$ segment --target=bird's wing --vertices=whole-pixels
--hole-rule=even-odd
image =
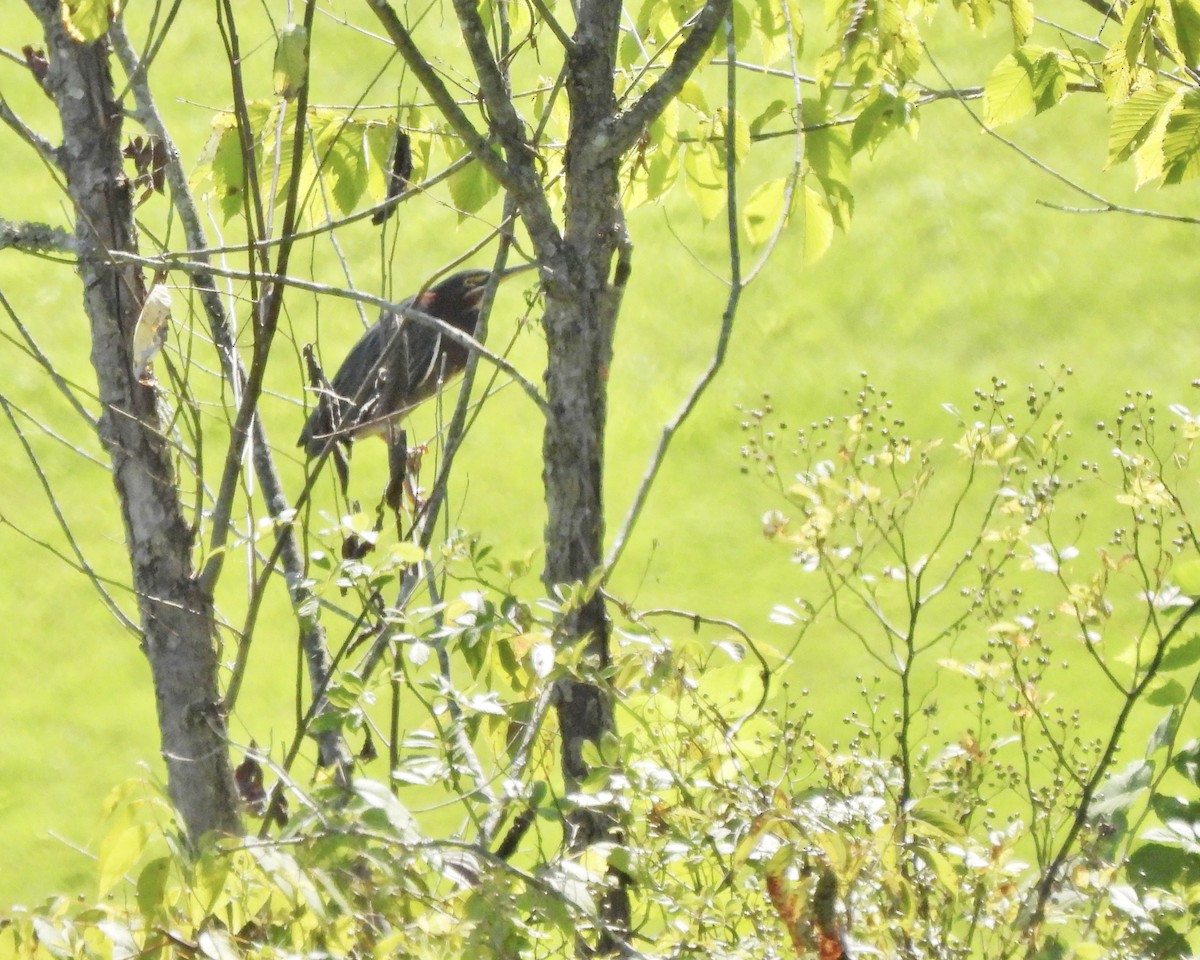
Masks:
[[[437,366],[443,353],[443,335],[436,327],[401,317],[400,322],[402,344],[395,354],[398,374],[391,383],[390,408],[400,412],[409,409],[432,395],[437,389],[440,379]]]
[[[318,454],[330,437],[348,440],[360,433],[381,432],[390,421],[433,394],[446,372],[437,369],[442,352],[442,334],[431,326],[416,322],[392,311],[384,311],[378,321],[368,329],[350,351],[333,378],[328,396],[323,397],[311,414],[301,434],[300,442],[312,456]],[[412,302],[407,300],[401,307],[412,308]]]

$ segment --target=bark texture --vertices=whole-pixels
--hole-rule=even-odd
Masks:
[[[607,413],[607,379],[620,294],[612,282],[614,258],[624,236],[618,178],[619,157],[606,156],[592,149],[594,139],[618,111],[613,84],[621,3],[604,0],[583,7],[568,59],[567,89],[571,120],[566,153],[565,229],[559,262],[568,282],[549,285],[544,321],[548,347],[547,390],[548,410],[543,449],[543,474],[548,514],[544,576],[548,586],[591,580],[603,563],[604,525],[603,492],[604,442]],[[602,685],[573,679],[560,685],[557,708],[561,737],[562,768],[568,791],[574,790],[590,771],[581,751],[588,741],[595,743],[615,728],[612,698]],[[596,591],[574,612],[565,627],[569,635],[586,639],[586,652],[600,672],[610,663],[610,623],[602,596]],[[569,845],[576,850],[601,841],[620,841],[621,831],[613,810],[591,807],[570,811],[566,823]],[[623,877],[613,877],[614,884],[602,901],[603,934],[595,950],[603,955],[616,951],[629,931],[630,907]]]
[[[139,268],[111,263],[107,250],[137,252],[130,188],[121,167],[121,107],[115,102],[107,41],[81,44],[66,33],[58,0],[27,0],[43,26],[51,65],[46,83],[61,116],[64,135],[60,156],[75,214],[79,267],[101,405],[99,435],[111,458],[114,482],[121,508],[145,650],[151,666],[162,746],[171,796],[192,840],[209,831],[238,832],[239,820],[218,689],[213,600],[197,583],[191,560],[193,539],[180,502],[167,439],[163,435],[154,389],[136,381],[131,368],[131,336],[146,292]]]

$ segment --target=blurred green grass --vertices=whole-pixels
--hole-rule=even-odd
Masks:
[[[1190,264],[1188,227],[1112,215],[1072,215],[1037,206],[1038,199],[1077,204],[1079,198],[977,129],[960,105],[946,102],[924,111],[919,139],[896,135],[873,163],[856,160],[854,227],[817,265],[802,270],[797,237],[786,235],[769,268],[744,296],[726,370],[680,434],[615,581],[616,591],[638,605],[669,605],[737,619],[767,643],[789,647],[789,632],[767,622],[768,612],[805,588],[783,549],[761,539],[758,517],[777,502],[766,488],[740,474],[739,404],[754,406],[766,392],[781,417],[798,424],[844,409],[843,391],[856,388],[862,370],[896,399],[917,436],[952,428],[942,403],[968,404],[972,387],[998,375],[1020,382],[1036,378],[1039,363],[1074,367],[1068,407],[1076,431],[1111,415],[1129,386],[1187,402],[1195,364],[1184,329],[1200,285]],[[51,892],[89,889],[90,863],[68,845],[92,843],[101,800],[114,783],[158,766],[149,673],[135,641],[102,612],[84,578],[8,526],[0,527],[0,613],[10,678],[0,709],[6,736],[0,754],[0,903],[29,902]],[[640,210],[630,220],[637,256],[617,336],[608,445],[610,530],[622,519],[664,418],[672,415],[715,344],[726,288],[695,266],[697,257],[720,272],[726,243],[720,222],[701,226],[681,190],[665,207]],[[486,408],[460,462],[453,517],[509,557],[538,547],[542,526],[538,423],[525,401],[510,387]],[[92,384],[77,282],[71,269],[0,251],[0,289],[57,363],[78,383]],[[31,441],[97,569],[118,580],[125,578],[120,519],[106,471],[31,429]],[[1020,126],[1012,133],[1033,153],[1118,201],[1131,199],[1129,171],[1103,173],[1105,120],[1100,103],[1080,101]],[[233,734],[276,744],[289,736],[295,629],[276,595],[252,660]],[[218,67],[196,81],[195,50],[213,50],[213,27],[205,16],[183,15],[160,62],[190,67],[160,74],[162,106],[181,121],[180,148],[193,161],[207,137],[208,112],[197,101],[219,107],[230,100]],[[352,305],[292,300],[270,386],[286,397],[299,397],[301,380],[294,345],[313,339],[318,324],[327,358],[335,360],[361,328]],[[398,287],[427,273],[478,237],[479,227],[458,227],[450,210],[407,205],[393,263]],[[0,429],[0,515],[61,550],[62,540],[11,428]],[[7,137],[3,216],[63,223],[63,200],[32,153]],[[8,342],[0,343],[5,395],[63,431],[70,443],[100,454],[31,362]],[[389,57],[379,44],[352,45],[331,30],[316,59],[321,102],[349,102]],[[864,660],[854,647],[799,648],[792,670],[819,697],[831,721],[842,714],[839,696]],[[969,43],[947,22],[938,61],[957,83],[980,83],[1004,38]],[[373,228],[359,223],[340,238],[361,287],[374,290],[388,272]],[[0,62],[0,88],[14,107],[55,137],[49,106],[10,62]],[[289,489],[299,489],[300,465],[290,446],[302,414],[293,401],[267,403],[267,422],[286,465]],[[1196,212],[1194,186],[1144,191],[1135,202]],[[378,450],[356,456],[355,485],[365,499],[383,473]],[[39,41],[23,7],[1,30],[6,48]],[[248,69],[269,80],[270,47],[263,33],[246,38]],[[497,310],[493,343],[509,332],[520,301],[510,293]],[[532,334],[521,341],[518,361],[536,380],[540,341]],[[325,279],[339,279],[326,248],[311,254]],[[773,96],[767,80],[744,84],[751,99]],[[391,77],[372,93],[386,103]]]

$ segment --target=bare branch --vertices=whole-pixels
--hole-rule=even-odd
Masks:
[[[64,229],[40,223],[10,221],[0,217],[0,250],[11,248],[26,252],[51,252],[75,255],[78,250],[73,236]]]
[[[33,148],[49,166],[56,170],[61,170],[61,163],[58,151],[51,142],[26,124],[20,118],[11,108],[1,94],[0,97],[0,119],[16,132],[18,136]]]
[[[479,20],[472,5],[456,0],[456,8],[480,79],[482,91],[494,118],[493,125],[507,153],[507,162],[496,154],[489,143],[470,121],[419,49],[387,0],[367,0],[399,52],[473,156],[517,199],[527,229],[541,259],[549,266],[557,259],[561,237],[533,162],[533,153],[522,132],[522,125],[494,61],[483,37],[483,50],[476,50],[479,38],[470,25]]]
[[[726,219],[730,267],[729,292],[714,353],[707,367],[699,377],[676,414],[665,426],[624,520],[614,538],[604,564],[604,580],[608,578],[621,556],[640,515],[673,439],[723,365],[744,283],[741,277],[740,247],[735,167],[734,124],[728,121],[725,128],[726,148]],[[736,99],[736,67],[731,63],[727,68],[727,111],[730,118],[735,115]],[[733,28],[731,20],[727,27],[727,44],[729,48],[729,59],[733,60]]]
[[[186,242],[201,263],[208,263],[206,235],[177,149],[160,114],[149,87],[146,62],[138,58],[121,19],[111,26],[108,36],[127,76],[137,107],[137,120],[164,144],[168,158],[165,173],[173,205],[179,215]],[[314,692],[320,688],[331,667],[324,632],[315,613],[302,612],[310,596],[304,584],[304,560],[293,526],[276,522],[275,534],[292,605],[299,622],[301,642],[309,668],[310,684]],[[237,346],[233,324],[224,307],[211,271],[193,275],[224,374],[238,398],[247,379]],[[254,417],[251,436],[251,460],[270,516],[277,521],[289,515],[290,508],[261,418]],[[343,769],[349,764],[349,755],[338,731],[330,729],[318,738],[321,764]],[[168,26],[178,8],[177,2],[168,15]],[[237,698],[226,693],[227,708]],[[249,646],[250,638],[243,635],[242,644]],[[325,710],[325,703],[316,704],[318,712]]]
[[[36,473],[51,509],[68,544],[76,558],[79,570],[84,573],[99,595],[104,606],[125,629],[135,636],[141,635],[137,625],[133,623],[116,602],[88,560],[73,532],[39,458],[17,420],[7,398],[0,393],[0,405],[18,438],[30,464]]]
[[[696,16],[690,33],[679,47],[671,63],[644,95],[628,110],[614,121],[607,136],[599,136],[593,142],[592,149],[599,155],[592,160],[619,158],[631,149],[647,128],[679,93],[696,69],[715,36],[730,7],[731,0],[708,0]]]

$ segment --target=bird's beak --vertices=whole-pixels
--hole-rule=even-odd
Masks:
[[[497,280],[497,286],[511,277],[528,271],[538,266],[537,262],[530,262],[507,268],[499,272]],[[485,277],[466,295],[468,302],[477,305],[482,299],[491,275]]]

